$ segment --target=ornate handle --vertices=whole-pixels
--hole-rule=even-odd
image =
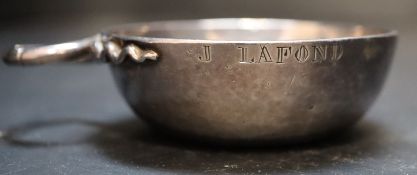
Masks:
[[[128,57],[137,62],[142,62],[147,59],[152,60],[157,60],[158,54],[151,50],[144,50],[134,44],[123,45],[123,43],[115,41],[101,35],[91,37],[80,40],[65,43],[50,45],[31,45],[33,44],[22,45],[18,44],[14,46],[4,58],[5,63],[9,64],[30,65],[46,64],[46,63],[67,61],[74,62],[82,62],[102,60],[111,62],[117,64],[121,63]]]

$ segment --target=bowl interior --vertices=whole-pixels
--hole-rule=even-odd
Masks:
[[[262,19],[240,18],[232,18],[230,19],[214,19],[192,20],[167,21],[133,24],[112,29],[110,33],[126,36],[137,36],[153,38],[185,39],[196,40],[227,41],[282,41],[301,40],[324,39],[331,39],[355,37],[383,34],[389,32],[384,30],[358,25],[339,23],[335,23],[311,21],[299,20],[277,19]]]

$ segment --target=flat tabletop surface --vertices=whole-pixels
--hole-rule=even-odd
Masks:
[[[280,147],[234,149],[216,148],[182,142],[177,139],[156,134],[134,115],[117,91],[108,68],[105,64],[62,64],[33,67],[7,67],[1,63],[0,71],[0,174],[181,174],[362,174],[417,174],[417,94],[414,89],[417,85],[417,59],[415,59],[417,40],[417,27],[412,25],[398,29],[401,33],[393,64],[384,89],[375,104],[356,126],[345,134],[311,144]],[[96,32],[104,25],[98,19],[94,23],[81,21],[74,25],[67,23],[53,23],[43,22],[32,25],[28,23],[4,27],[0,31],[0,46],[3,51],[13,43],[32,43],[41,42],[50,43],[80,38]]]

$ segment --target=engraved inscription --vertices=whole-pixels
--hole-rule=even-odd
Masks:
[[[261,61],[266,62],[272,62],[272,59],[267,47],[265,46],[261,46],[261,51],[258,62],[259,64]]]
[[[304,45],[302,46],[298,49],[296,50],[295,54],[295,58],[296,58],[298,62],[303,63],[307,61],[308,60],[309,52],[307,48]]]
[[[338,61],[343,58],[344,51],[342,45],[332,44],[304,44],[288,46],[282,45],[278,46],[274,46],[274,44],[263,44],[259,45],[245,45],[237,46],[238,53],[240,57],[238,58],[240,63],[263,64],[268,64],[275,63],[279,64],[292,63],[333,63]],[[204,62],[212,62],[212,48],[208,45],[204,45],[202,48],[201,54],[198,58],[199,61]],[[186,55],[192,55],[191,50],[186,50]]]
[[[313,48],[313,54],[314,54],[313,58],[313,62],[318,62],[325,61],[327,58],[327,45],[325,46],[312,46]]]
[[[323,46],[312,46],[313,48],[313,52],[314,56],[313,57],[313,62],[320,62],[325,61],[328,59],[331,61],[337,61],[342,58],[343,53],[343,49],[341,46],[337,45],[325,45]]]
[[[273,48],[269,45],[262,45],[258,48],[254,48],[254,46],[241,46],[237,47],[240,51],[240,63],[275,63],[284,64],[290,62],[307,63],[311,63],[334,62],[339,61],[343,56],[343,48],[341,45],[325,44],[318,44],[316,45],[310,45],[288,46],[280,46]]]
[[[333,45],[332,47],[332,51],[331,60],[336,61],[337,61],[341,59],[343,55],[343,47],[339,45]]]
[[[276,63],[283,63],[284,60],[288,58],[289,58],[289,57],[291,54],[291,47],[277,47],[277,59]]]
[[[240,63],[252,63],[254,61],[254,57],[250,58],[247,57],[248,49],[249,48],[243,47],[238,47],[241,51],[241,56]]]
[[[205,46],[203,47],[204,53],[203,51],[203,56],[199,56],[199,60],[205,62],[210,62],[212,60],[211,55],[211,50],[210,46]]]

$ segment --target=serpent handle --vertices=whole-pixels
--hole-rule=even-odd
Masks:
[[[110,62],[116,64],[120,64],[127,58],[139,63],[148,59],[151,60],[157,60],[158,54],[152,50],[144,50],[134,44],[128,44],[124,45],[101,35],[94,36],[79,40],[64,43],[48,45],[26,44],[18,44],[13,47],[3,59],[6,64],[29,65],[36,65],[57,62],[85,62],[98,61],[98,60]]]

